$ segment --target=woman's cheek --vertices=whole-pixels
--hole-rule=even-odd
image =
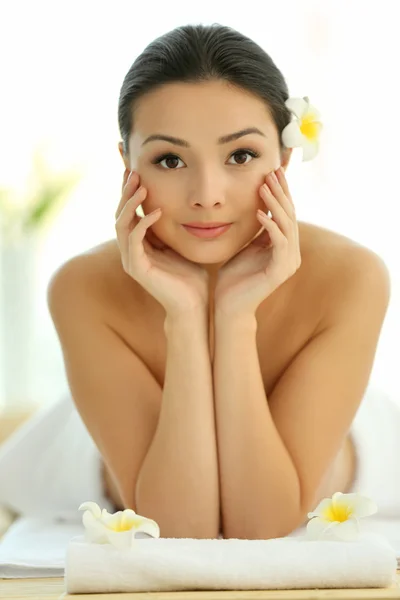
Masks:
[[[144,181],[142,184],[145,189],[146,189],[147,193],[146,197],[142,203],[143,213],[148,214],[158,208],[164,209],[162,201],[162,197],[160,194],[159,190],[152,185],[147,185]]]
[[[151,206],[151,196],[150,196],[148,188],[144,185],[142,186],[146,188],[147,193],[145,198],[142,202],[141,206],[144,214],[148,214],[152,211]]]

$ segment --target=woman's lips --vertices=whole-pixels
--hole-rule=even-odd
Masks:
[[[227,231],[228,231],[232,224],[229,224],[221,227],[209,228],[200,228],[190,227],[184,224],[183,226],[188,232],[197,237],[202,238],[213,238],[218,237]]]

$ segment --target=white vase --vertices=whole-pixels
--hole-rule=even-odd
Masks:
[[[16,240],[0,240],[0,326],[2,402],[4,408],[14,410],[30,406],[32,399],[31,393],[32,387],[31,369],[32,367],[35,306],[35,289],[38,242],[37,235],[32,234],[24,236]]]

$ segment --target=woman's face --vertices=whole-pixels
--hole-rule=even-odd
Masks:
[[[142,206],[145,215],[159,207],[163,210],[161,216],[152,228],[158,238],[187,259],[208,266],[210,273],[235,255],[262,231],[256,216],[257,209],[267,210],[259,194],[259,189],[268,173],[281,165],[278,132],[263,102],[255,96],[221,81],[199,83],[175,83],[165,85],[141,98],[135,111],[133,132],[129,145],[129,157],[123,157],[126,167],[139,173],[141,183],[147,190],[147,196]],[[182,224],[196,221],[233,223],[227,232],[216,238],[198,238],[189,233]],[[219,139],[249,128],[257,128],[259,132],[252,132],[226,141]],[[158,135],[178,138],[183,141],[151,140],[147,138]]]

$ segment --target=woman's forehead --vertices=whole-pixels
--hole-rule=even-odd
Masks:
[[[275,137],[273,120],[264,101],[255,96],[219,82],[203,82],[199,83],[177,83],[165,85],[141,98],[135,108],[134,117],[133,135],[138,138],[137,142],[142,144],[149,135],[163,134],[187,139],[191,132],[195,133],[197,138],[200,130],[204,137],[209,137],[217,142],[218,138],[251,127],[257,128],[268,138]]]

